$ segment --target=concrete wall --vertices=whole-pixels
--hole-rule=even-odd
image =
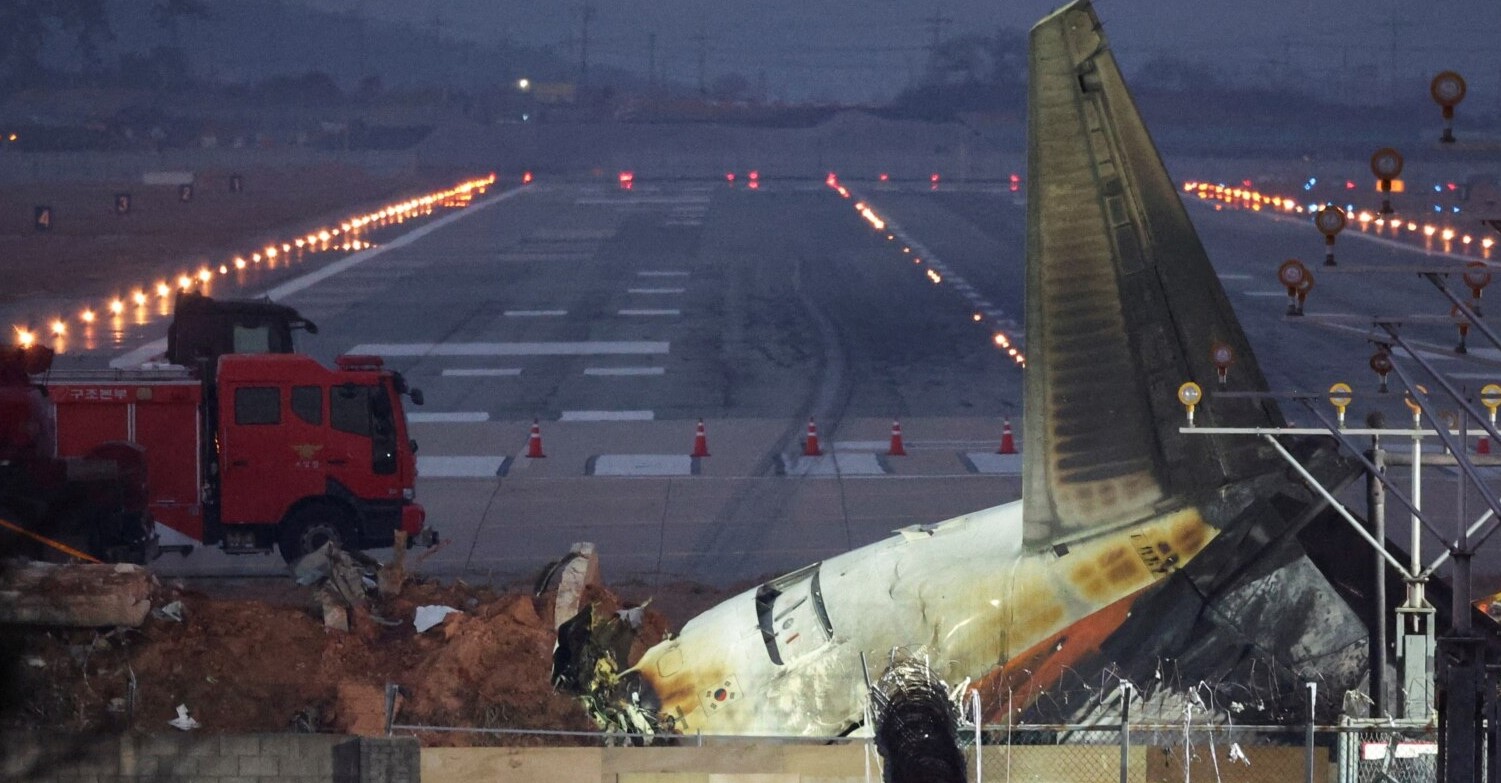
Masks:
[[[0,781],[69,781],[79,783],[122,783],[130,781],[213,783],[364,783],[415,783],[418,779],[420,748],[414,738],[365,738],[317,734],[277,734],[221,736],[188,734],[61,737],[35,734],[13,734],[0,738]]]
[[[174,782],[189,783],[465,783],[481,780],[497,783],[860,783],[881,778],[877,756],[865,744],[824,745],[766,742],[715,743],[700,747],[490,748],[420,748],[414,738],[363,738],[334,735],[281,734],[222,736],[184,734],[112,737],[64,737],[17,733],[0,738],[0,781],[66,781],[80,783]],[[1119,780],[1120,748],[1112,745],[1049,745],[1045,746],[986,746],[982,760],[986,779],[1023,783],[1096,783]],[[1215,747],[1218,763],[1210,759],[1209,746],[1196,744],[1189,758],[1191,778],[1229,783],[1280,783],[1302,779],[1304,758],[1302,747],[1247,746],[1242,750],[1250,763],[1230,762],[1226,744]],[[1128,779],[1141,783],[1170,783],[1184,779],[1182,749],[1133,745],[1128,756]],[[1316,782],[1332,780],[1328,749],[1319,749]]]
[[[867,745],[854,745],[749,744],[664,748],[427,748],[422,753],[422,783],[461,783],[478,780],[500,783],[833,783],[864,783],[868,767],[873,781],[881,778],[874,750],[867,759]],[[1119,779],[1119,747],[1074,745],[1038,747],[986,747],[983,762],[986,779],[1028,783],[1094,783]],[[1146,753],[1141,747],[1130,750],[1132,780],[1146,780]]]

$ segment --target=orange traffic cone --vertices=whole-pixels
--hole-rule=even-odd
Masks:
[[[906,456],[903,441],[900,423],[896,420],[894,420],[891,431],[890,440],[890,444],[888,452],[888,456]]]
[[[1482,435],[1479,439],[1477,446],[1477,454],[1491,454],[1491,449],[1490,442],[1487,436]]]
[[[543,458],[546,456],[543,451],[542,441],[539,423],[535,418],[530,433],[528,443],[527,458]]]
[[[810,417],[808,424],[807,433],[805,443],[804,456],[821,456],[822,452],[819,443],[817,428],[813,418]]]
[[[703,420],[699,419],[697,425],[693,448],[692,452],[690,456],[694,458],[709,457],[710,454],[708,450],[705,426]]]
[[[1002,454],[1014,454],[1018,453],[1015,446],[1013,434],[1009,419],[1003,420],[1003,431],[999,448],[997,453]]]

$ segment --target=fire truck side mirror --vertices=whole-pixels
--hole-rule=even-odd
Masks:
[[[413,387],[409,391],[409,397],[413,404],[417,406],[422,406],[425,402],[424,395],[421,389]]]

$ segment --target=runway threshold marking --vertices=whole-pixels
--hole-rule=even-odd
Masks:
[[[579,341],[575,342],[474,342],[452,343],[378,343],[357,345],[347,352],[353,354],[371,354],[389,357],[444,356],[577,356],[600,355],[656,355],[669,353],[670,343],[665,341]]]
[[[567,422],[607,422],[630,421],[654,421],[654,412],[650,410],[624,410],[616,411],[594,410],[573,410],[571,411],[562,411],[559,420]]]

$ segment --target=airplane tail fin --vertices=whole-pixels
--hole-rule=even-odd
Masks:
[[[1195,413],[1200,426],[1277,427],[1286,421],[1270,399],[1228,395],[1224,392],[1265,392],[1266,381],[1176,190],[1132,100],[1091,3],[1079,0],[1043,19],[1031,31],[1030,67],[1026,303],[1028,365],[1025,387],[1024,515],[1027,544],[1060,544],[1124,525],[1190,499],[1207,490],[1266,472],[1274,457],[1260,440],[1243,436],[1189,436],[1177,431],[1187,418],[1175,395],[1181,383],[1195,380],[1208,394]],[[1213,354],[1216,350],[1234,358],[1221,384]]]

